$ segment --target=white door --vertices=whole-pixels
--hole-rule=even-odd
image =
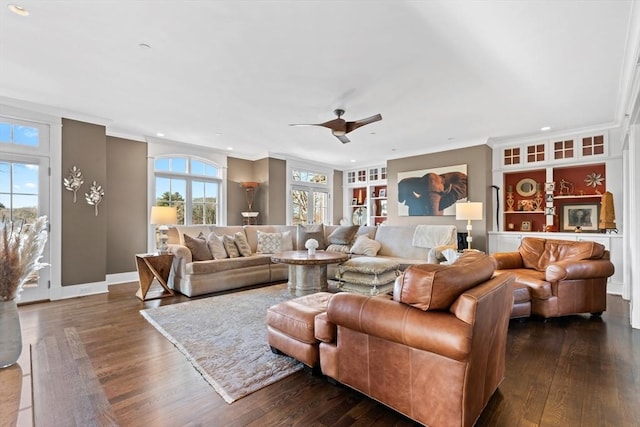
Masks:
[[[294,186],[291,191],[291,211],[292,225],[303,224],[322,224],[329,223],[328,219],[329,211],[329,196],[328,192],[308,187]]]
[[[0,219],[4,221],[12,221],[17,227],[24,222],[29,223],[34,221],[38,216],[49,215],[49,162],[48,158],[35,157],[9,154],[0,154]],[[49,286],[50,276],[49,267],[44,267],[25,286],[19,300],[20,303],[37,301],[49,299]],[[47,243],[41,262],[49,263],[49,243]]]

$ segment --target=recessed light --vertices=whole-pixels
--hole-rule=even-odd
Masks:
[[[350,161],[351,163],[355,163],[357,161],[355,159],[351,159]]]
[[[20,16],[29,16],[29,11],[23,7],[18,5],[12,4],[8,4],[8,9],[15,14],[19,15]]]
[[[547,131],[551,130],[551,127],[549,126],[545,126],[540,129],[542,131]]]
[[[231,151],[232,149],[233,151],[233,147],[227,147],[227,150]]]
[[[221,133],[215,133],[215,136],[218,137],[222,135]]]
[[[156,135],[156,136],[160,137],[164,137],[165,135],[165,134],[161,132],[157,132]]]

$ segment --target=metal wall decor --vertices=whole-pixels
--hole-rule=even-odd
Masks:
[[[105,194],[105,193],[101,186],[96,183],[94,180],[90,189],[89,193],[85,193],[85,199],[88,204],[94,206],[95,212],[95,216],[98,216],[98,206],[101,202]]]
[[[73,192],[73,203],[76,203],[77,198],[76,195],[77,192],[84,182],[81,170],[75,166],[74,166],[69,170],[69,174],[67,178],[64,178],[63,182],[66,190]]]

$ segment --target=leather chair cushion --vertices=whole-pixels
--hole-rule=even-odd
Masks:
[[[479,252],[466,252],[451,265],[433,264],[426,264],[411,266],[396,281],[394,288],[394,300],[410,305],[424,311],[433,310],[447,310],[451,305],[463,292],[492,277],[495,269],[495,260],[489,256]]]
[[[519,250],[525,267],[539,271],[544,271],[549,264],[559,261],[574,261],[592,259],[599,259],[603,257],[605,250],[604,246],[596,242],[582,241],[567,241],[527,237],[522,240]]]

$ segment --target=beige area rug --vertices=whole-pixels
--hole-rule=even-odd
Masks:
[[[286,356],[272,354],[267,342],[265,321],[267,308],[282,301],[292,298],[286,284],[282,284],[154,308],[141,310],[141,314],[181,351],[200,373],[223,398],[226,402],[230,403],[279,380],[303,368],[303,364]]]

